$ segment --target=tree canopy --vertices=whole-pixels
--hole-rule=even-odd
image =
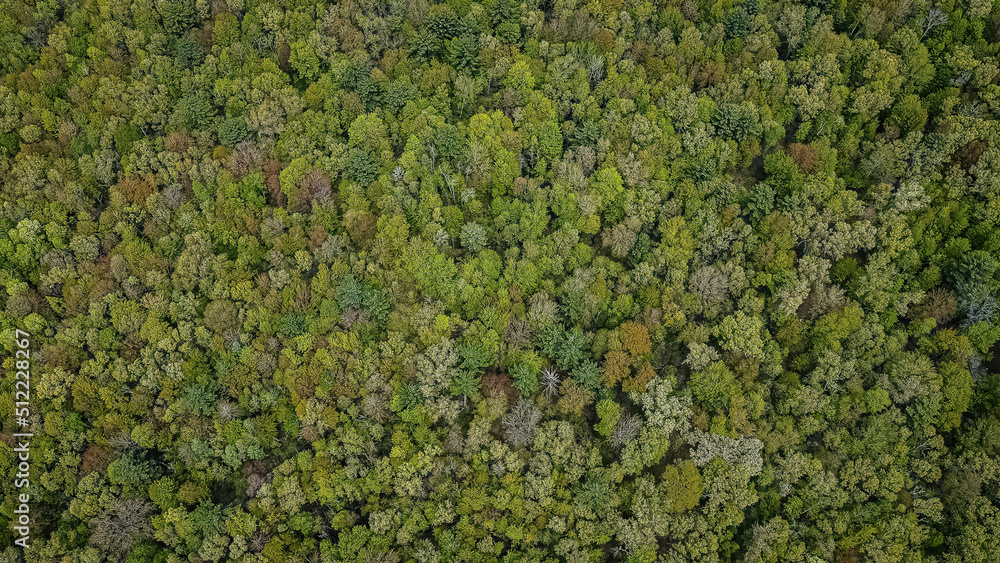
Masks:
[[[154,2],[9,0],[0,11],[0,310],[4,368],[15,373],[15,330],[31,333],[31,546],[15,546],[15,377],[0,382],[0,493],[0,560],[16,562],[603,562],[983,562],[1000,560],[1000,4],[996,1],[725,0],[589,1],[158,0]]]

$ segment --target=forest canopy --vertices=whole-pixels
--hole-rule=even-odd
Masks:
[[[631,562],[1000,562],[1000,0],[447,0],[150,0],[7,0],[0,4],[0,324],[5,379],[0,384],[0,562]],[[31,333],[31,546],[15,546],[16,505],[15,338],[18,330]]]

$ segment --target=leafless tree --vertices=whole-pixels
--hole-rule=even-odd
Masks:
[[[388,396],[377,392],[365,395],[362,404],[362,411],[368,416],[380,423],[386,420],[390,413],[388,406]]]
[[[588,77],[592,87],[594,86],[604,78],[605,74],[605,70],[604,66],[605,62],[603,56],[595,54],[591,56],[587,62],[588,72]]]
[[[234,150],[230,155],[227,162],[228,166],[233,173],[238,176],[243,176],[247,174],[252,170],[259,169],[263,164],[263,153],[257,145],[251,141],[242,141],[235,146]]]
[[[269,539],[269,535],[263,531],[257,530],[253,535],[250,540],[249,545],[250,549],[255,552],[259,552],[263,550],[267,543]]]
[[[150,515],[153,511],[153,505],[147,501],[138,499],[117,499],[101,514],[94,519],[91,526],[92,532],[89,541],[109,554],[123,556],[137,543],[152,536],[152,528]]]
[[[610,445],[617,449],[622,447],[636,436],[641,428],[641,419],[637,416],[625,412],[619,419],[610,437]]]
[[[521,399],[508,414],[503,417],[502,423],[507,437],[513,446],[518,447],[526,446],[533,441],[538,424],[541,419],[541,411],[529,399]]]
[[[919,25],[923,32],[921,38],[922,39],[935,28],[943,25],[947,23],[949,18],[945,12],[937,7],[933,7],[925,17],[921,18]]]
[[[507,326],[504,337],[509,344],[515,347],[527,345],[531,340],[531,335],[530,326],[525,321],[518,319],[514,319]]]
[[[691,277],[689,281],[689,285],[694,292],[706,303],[713,304],[718,302],[725,298],[729,290],[728,281],[725,276],[718,269],[713,266],[706,266],[696,271]]]
[[[113,448],[119,450],[132,451],[138,448],[138,444],[126,433],[122,431],[110,437],[106,443]]]
[[[314,201],[318,203],[322,203],[328,201],[332,195],[332,185],[328,176],[320,170],[314,168],[308,173],[303,178],[300,183],[301,189],[297,196],[296,209],[303,212],[309,210],[309,204]]]
[[[542,390],[546,397],[552,397],[558,394],[561,386],[561,382],[557,371],[552,368],[548,368],[542,372],[541,382]]]
[[[221,400],[217,405],[219,416],[220,419],[224,421],[232,420],[240,417],[242,413],[238,405],[226,400]]]

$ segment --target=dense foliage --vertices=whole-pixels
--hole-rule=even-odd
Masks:
[[[1000,233],[1000,2],[987,0],[553,0],[413,1],[201,0],[7,0],[0,4],[0,320],[6,372],[12,372],[14,328],[33,334],[32,546],[22,553],[26,562],[203,562],[707,561],[1000,562],[1000,373],[998,309]],[[2,383],[0,561],[18,561],[23,550],[13,545],[13,377]]]

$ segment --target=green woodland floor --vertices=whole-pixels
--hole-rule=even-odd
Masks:
[[[0,330],[5,378],[0,386],[0,563],[361,562],[1000,562],[1000,71],[1000,0],[560,0],[406,1],[344,0],[0,0]],[[15,328],[30,332],[31,425],[14,424]],[[15,432],[32,429],[30,489],[15,489]],[[31,493],[31,547],[13,546],[14,498]]]

